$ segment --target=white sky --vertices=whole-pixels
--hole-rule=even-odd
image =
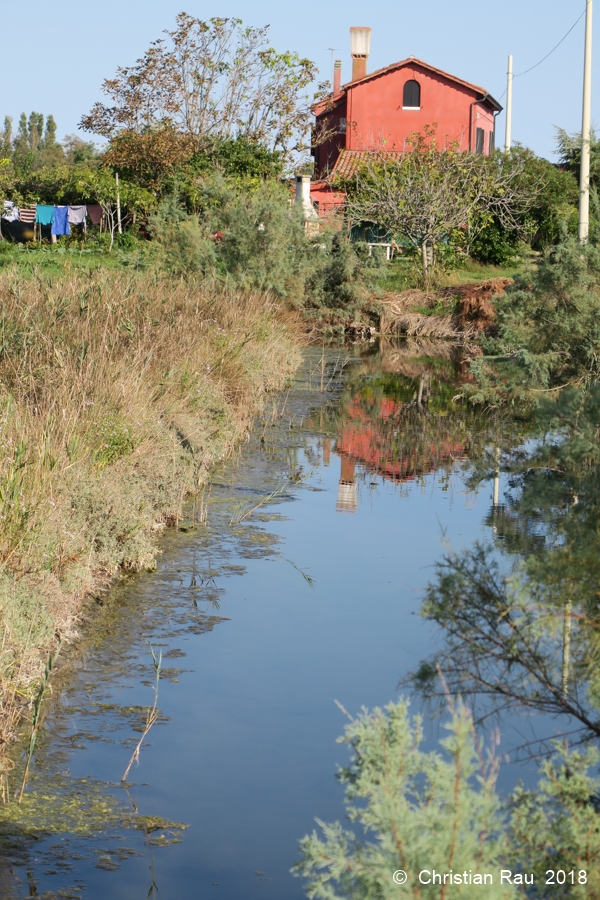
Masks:
[[[499,100],[506,87],[507,55],[513,53],[515,74],[537,63],[561,38],[585,8],[585,0],[506,0],[502,3],[479,0],[404,0],[389,3],[369,3],[353,0],[304,0],[298,4],[277,0],[104,0],[100,3],[30,0],[26,3],[0,0],[1,29],[4,54],[4,76],[0,83],[0,116],[11,114],[16,121],[22,110],[55,114],[59,136],[76,131],[79,118],[101,97],[100,87],[103,79],[113,76],[118,65],[131,65],[165,28],[173,28],[175,15],[183,9],[196,17],[237,16],[251,26],[271,25],[271,41],[277,50],[295,50],[317,62],[323,78],[330,77],[333,56],[343,60],[343,81],[350,73],[349,26],[356,25],[373,27],[369,71],[413,55],[464,79],[482,85]],[[583,18],[554,54],[538,68],[514,82],[513,139],[552,159],[554,146],[554,126],[559,125],[572,132],[581,128],[581,105],[584,22]],[[600,80],[595,73],[592,100],[592,119],[600,99]],[[498,118],[498,145],[503,144],[504,116]]]

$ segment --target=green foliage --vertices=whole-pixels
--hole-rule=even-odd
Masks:
[[[578,183],[572,172],[563,169],[529,153],[525,174],[530,179],[539,179],[541,186],[536,202],[528,213],[528,224],[532,246],[542,248],[557,244],[566,234],[577,235],[577,227],[579,192]]]
[[[498,153],[491,157],[486,165],[513,166],[512,188],[517,195],[530,197],[530,202],[515,212],[514,220],[507,228],[507,222],[494,214],[475,215],[474,238],[469,237],[469,251],[473,258],[483,263],[504,265],[518,255],[519,241],[526,241],[533,247],[539,249],[555,244],[567,233],[576,234],[577,224],[578,186],[572,174],[535,155],[532,151],[518,145],[508,154]]]
[[[508,230],[495,218],[475,239],[471,246],[471,255],[477,262],[499,266],[505,265],[515,259],[518,253],[520,234],[515,230]]]
[[[352,765],[340,771],[339,780],[346,785],[346,804],[349,821],[358,823],[369,842],[360,841],[353,832],[343,829],[339,822],[329,825],[317,820],[323,837],[314,832],[301,841],[302,856],[292,873],[307,880],[306,895],[319,900],[385,900],[399,897],[435,900],[448,896],[471,899],[476,891],[485,890],[486,896],[504,898],[526,897],[536,900],[559,898],[587,900],[600,897],[600,832],[596,807],[600,782],[589,773],[600,759],[597,748],[568,752],[563,745],[554,747],[554,755],[542,763],[540,783],[535,791],[518,787],[507,802],[502,802],[496,791],[497,764],[492,754],[485,765],[470,715],[459,705],[446,727],[451,735],[441,741],[444,753],[421,751],[422,730],[419,719],[409,720],[406,700],[369,713],[364,712],[346,728],[344,740],[352,746]],[[463,873],[493,876],[484,887],[463,882]],[[426,884],[432,872],[453,874],[453,884]],[[548,870],[575,873],[563,883],[548,884]],[[405,885],[395,884],[391,875],[400,869],[408,875]],[[500,870],[511,871],[514,884],[501,883]]]
[[[212,148],[196,154],[190,162],[190,170],[204,172],[216,169],[220,170],[225,177],[242,180],[251,179],[278,178],[282,171],[281,153],[273,151],[263,144],[250,141],[247,137],[238,136],[217,141]]]
[[[526,276],[518,277],[514,286],[508,289],[504,298],[497,300],[498,326],[496,336],[483,343],[488,357],[478,358],[470,366],[477,379],[477,386],[465,386],[465,393],[473,401],[496,405],[508,402],[529,405],[538,401],[545,390],[556,389],[570,383],[582,383],[600,374],[600,248],[591,243],[583,247],[573,239],[567,239],[544,257],[535,271]]]
[[[445,896],[439,885],[425,885],[419,882],[420,871],[494,873],[494,884],[485,886],[486,897],[507,899],[516,896],[513,887],[499,885],[497,873],[507,848],[495,785],[497,766],[493,761],[487,767],[479,757],[471,719],[465,709],[459,709],[447,726],[450,735],[441,741],[444,754],[423,751],[419,746],[423,738],[420,719],[410,719],[406,700],[369,713],[365,711],[346,728],[344,740],[352,747],[352,763],[338,775],[346,790],[347,817],[360,826],[370,842],[363,843],[338,823],[327,825],[320,822],[323,838],[314,833],[301,841],[302,858],[292,871],[308,879],[307,896],[321,900],[413,897],[428,900]],[[450,889],[457,900],[473,898],[474,885],[454,884]],[[404,886],[395,885],[391,875],[401,869],[409,876]]]
[[[317,820],[323,836],[314,833],[301,841],[301,858],[292,871],[297,876],[307,878],[306,896],[320,900],[390,900],[397,897],[424,900],[442,900],[447,896],[469,899],[482,890],[488,898],[528,897],[534,900],[600,898],[600,831],[595,803],[600,782],[589,773],[600,759],[597,749],[570,753],[557,745],[553,759],[544,761],[538,790],[527,790],[519,786],[507,803],[502,803],[496,791],[497,762],[491,753],[486,763],[469,714],[459,705],[446,727],[450,735],[441,741],[443,753],[421,751],[422,732],[419,719],[410,720],[406,700],[369,713],[365,711],[347,726],[343,740],[352,748],[352,763],[337,776],[346,788],[347,816],[362,830],[362,840],[339,823],[327,824]],[[573,883],[547,885],[547,870],[575,871]],[[462,874],[491,875],[491,883],[465,883]],[[453,883],[429,884],[433,872],[453,874]],[[408,876],[404,885],[395,884],[392,875],[401,869]],[[500,870],[512,870],[513,884],[501,883]],[[525,887],[523,873],[534,880]]]
[[[311,278],[305,304],[308,309],[322,314],[328,311],[340,311],[353,318],[359,317],[361,308],[370,300],[370,292],[386,265],[382,255],[376,253],[369,257],[367,244],[352,243],[343,232],[338,232],[333,235],[330,246],[324,245],[319,248],[318,269]]]
[[[294,301],[303,298],[306,280],[313,272],[317,262],[317,252],[306,233],[302,216],[297,206],[289,203],[290,195],[285,186],[273,181],[265,181],[236,187],[218,175],[203,185],[199,200],[202,211],[200,219],[205,233],[222,235],[215,243],[215,254],[219,273],[245,288],[259,288]]]
[[[50,149],[54,147],[56,143],[57,125],[53,116],[49,115],[46,120],[44,140],[44,145],[46,149]]]
[[[590,776],[590,770],[598,765],[600,754],[595,747],[568,753],[563,745],[556,743],[554,759],[541,762],[541,777],[537,790],[526,790],[522,787],[517,788],[512,798],[510,832],[511,848],[510,857],[513,868],[521,867],[534,874],[535,888],[527,893],[533,900],[541,899],[570,898],[574,900],[590,900],[600,897],[600,829],[598,820],[599,780]],[[574,871],[574,886],[570,882],[561,887],[557,882],[546,885],[548,871]]]
[[[91,439],[95,447],[92,454],[94,463],[100,470],[113,463],[132,452],[135,447],[134,430],[118,415],[104,417],[101,424]],[[129,323],[124,322],[122,328],[126,330]]]
[[[157,213],[150,217],[149,224],[151,234],[157,244],[159,266],[176,277],[185,276],[206,275],[214,271],[216,260],[214,243],[206,232],[200,227],[197,216],[189,215],[184,207],[179,201],[179,194],[175,192],[164,199],[159,206]]]
[[[9,199],[19,204],[44,203],[61,203],[65,204],[98,203],[113,211],[116,205],[117,189],[114,176],[110,171],[84,164],[68,165],[63,162],[59,165],[45,166],[39,169],[20,169],[13,164],[0,168],[0,200]],[[122,180],[119,185],[122,213],[125,224],[129,225],[135,217],[146,215],[156,207],[156,198],[151,192],[135,184]]]
[[[175,275],[202,275],[229,281],[242,288],[268,290],[314,317],[325,315],[356,317],[370,298],[370,291],[386,263],[377,253],[369,258],[367,245],[352,244],[343,232],[333,232],[324,228],[313,234],[306,230],[302,214],[297,205],[290,203],[290,189],[273,179],[226,179],[220,172],[197,181],[192,189],[185,182],[162,201],[157,214],[150,219],[151,232],[159,247],[160,264]],[[187,203],[199,212],[189,216],[182,201],[185,196]]]
[[[573,176],[577,184],[579,183],[580,173],[581,149],[582,138],[581,133],[569,133],[561,128],[556,128],[556,141],[557,149],[561,163]],[[590,180],[593,187],[600,188],[600,140],[593,129],[590,136]]]
[[[75,165],[84,163],[89,165],[94,161],[99,161],[99,152],[93,142],[86,142],[76,135],[67,135],[63,140],[62,144],[67,162]]]

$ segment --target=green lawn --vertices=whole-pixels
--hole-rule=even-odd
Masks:
[[[437,271],[433,287],[440,288],[466,283],[476,283],[495,278],[513,278],[517,275],[523,273],[536,264],[537,254],[530,252],[528,256],[521,257],[504,266],[483,265],[470,259],[464,262],[461,266],[448,271]],[[384,291],[395,292],[403,291],[411,288],[422,287],[422,275],[421,270],[416,261],[401,257],[397,257],[388,264],[385,274],[378,282],[379,288]]]
[[[111,252],[101,247],[86,248],[73,245],[69,246],[49,245],[15,244],[3,240],[0,244],[0,270],[15,265],[21,273],[45,271],[49,274],[57,274],[67,269],[94,271],[98,269],[113,269],[126,268],[135,263],[139,265],[141,257],[145,255],[147,245],[141,242],[134,251],[115,248]]]

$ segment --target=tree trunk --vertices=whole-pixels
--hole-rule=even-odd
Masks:
[[[422,243],[422,260],[423,274],[425,279],[427,278],[429,270],[429,256],[427,242],[425,239]]]

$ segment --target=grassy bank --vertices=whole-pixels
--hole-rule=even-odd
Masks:
[[[56,643],[74,636],[83,599],[102,590],[119,570],[152,569],[157,551],[157,538],[166,524],[177,521],[187,497],[200,495],[212,463],[224,457],[246,432],[266,393],[282,385],[299,360],[292,323],[277,303],[264,294],[215,291],[158,275],[103,269],[88,271],[67,266],[60,273],[10,266],[0,271],[0,606],[2,614],[0,742],[9,740],[16,720]]]

